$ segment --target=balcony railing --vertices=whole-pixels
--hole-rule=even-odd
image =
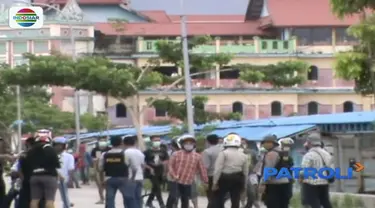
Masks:
[[[253,43],[239,44],[232,44],[222,45],[218,44],[204,45],[200,45],[192,49],[192,53],[208,54],[219,53],[245,54],[268,53],[274,54],[285,53],[296,53],[296,39],[284,40],[269,40],[254,38]],[[157,53],[156,44],[159,40],[142,40],[143,42],[139,48],[138,53]],[[180,41],[178,40],[171,40],[174,41]]]

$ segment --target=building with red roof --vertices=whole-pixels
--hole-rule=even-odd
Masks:
[[[240,8],[244,11],[240,14],[187,14],[187,30],[189,36],[209,35],[213,37],[213,41],[208,45],[196,48],[191,52],[204,54],[226,52],[235,55],[230,65],[240,63],[250,63],[264,65],[290,60],[302,60],[312,65],[310,72],[306,75],[308,79],[305,84],[288,89],[276,90],[266,84],[249,85],[238,80],[239,73],[235,71],[231,72],[217,72],[218,76],[210,75],[192,80],[194,93],[208,96],[209,100],[206,106],[207,110],[218,112],[241,112],[244,119],[252,119],[265,118],[272,116],[288,116],[296,113],[301,115],[312,114],[321,114],[354,111],[370,110],[374,107],[371,100],[353,92],[353,82],[341,80],[335,77],[332,67],[335,53],[350,49],[356,40],[346,34],[346,29],[359,21],[359,17],[355,15],[341,19],[332,14],[329,0],[254,0],[248,1],[238,0],[239,4],[247,3]],[[163,10],[139,10],[133,6],[140,7],[139,3],[134,3],[129,0],[80,0],[78,6],[85,18],[94,24],[95,38],[95,44],[94,53],[104,55],[118,62],[129,63],[144,66],[149,58],[157,56],[155,45],[156,41],[163,39],[178,40],[181,32],[180,17],[177,13],[170,13],[171,9]],[[125,106],[118,104],[116,100],[109,99],[107,111],[113,124],[122,125],[132,125],[132,120]],[[153,120],[168,119],[166,113],[156,109],[148,108],[142,119],[145,124]],[[61,9],[75,0],[34,0],[35,3],[48,4]],[[170,75],[182,71],[165,63],[159,70]],[[169,93],[168,97],[178,100],[184,100],[184,91],[176,90]],[[73,91],[59,88],[54,93],[70,97]],[[114,28],[111,19],[120,19],[124,22],[121,29]],[[157,91],[143,93],[141,100],[145,100],[149,97],[154,95]],[[226,6],[220,4],[217,10],[224,11]],[[198,1],[192,0],[188,2],[188,8],[193,7],[192,3]],[[178,10],[174,2],[170,2],[174,10]],[[63,42],[54,45],[62,48]],[[159,3],[163,4],[168,0],[164,0]],[[69,110],[74,108],[65,108]]]

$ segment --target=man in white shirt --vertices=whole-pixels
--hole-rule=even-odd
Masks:
[[[125,149],[125,161],[129,168],[129,181],[127,184],[127,193],[134,193],[133,199],[131,201],[133,202],[131,207],[138,208],[142,208],[142,196],[143,178],[144,180],[143,171],[143,167],[145,162],[145,156],[142,151],[135,147],[137,139],[135,135],[128,135],[123,137],[123,141]]]
[[[63,137],[58,137],[53,140],[53,145],[59,156],[61,167],[58,171],[59,177],[59,189],[63,203],[63,208],[70,208],[70,203],[68,193],[68,183],[70,179],[72,179],[75,167],[75,163],[73,155],[68,153],[65,151],[66,145],[67,140]]]

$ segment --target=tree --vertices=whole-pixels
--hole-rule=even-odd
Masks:
[[[182,67],[182,50],[181,43],[177,41],[167,41],[161,40],[156,45],[159,55],[159,59],[150,59],[147,65],[143,67],[137,67],[133,65],[125,64],[117,64],[103,57],[88,56],[79,58],[74,60],[69,56],[57,53],[46,56],[37,56],[30,54],[25,54],[25,58],[29,59],[29,68],[26,65],[18,66],[12,69],[6,66],[2,66],[1,77],[5,83],[11,85],[32,86],[44,86],[48,85],[57,86],[70,86],[78,90],[85,90],[113,97],[126,106],[132,118],[140,143],[140,147],[143,148],[142,132],[141,129],[143,112],[157,100],[165,98],[166,92],[180,84],[184,80],[181,74],[173,77],[164,75],[155,70],[162,63],[171,63],[177,67]],[[300,83],[306,75],[307,66],[302,62],[286,62],[274,65],[270,65],[264,68],[251,65],[240,65],[241,69],[241,78],[253,83],[255,82],[266,81],[271,83],[278,87],[283,86],[290,86]],[[215,72],[216,66],[222,67],[228,65],[233,55],[224,53],[205,55],[190,53],[190,64],[192,68],[200,69],[197,73],[191,73],[192,77],[202,74]],[[151,89],[160,91],[157,96],[150,98],[145,106],[140,106],[140,93]],[[211,41],[210,37],[205,36],[203,37],[196,37],[189,40],[189,49],[205,44]],[[222,69],[225,70],[234,70],[232,69]]]
[[[195,96],[192,101],[194,108],[194,124],[203,124],[207,123],[211,121],[220,120],[241,120],[242,115],[237,113],[223,113],[209,112],[205,111],[205,104],[208,100],[208,98],[204,96]],[[166,111],[169,117],[178,119],[186,122],[187,118],[186,105],[186,100],[181,102],[175,101],[168,98],[164,99],[160,99],[155,101],[152,106],[160,110]]]
[[[63,130],[74,128],[74,118],[73,114],[67,112],[63,112],[55,106],[51,106],[49,103],[51,96],[46,90],[45,88],[37,87],[21,87],[21,105],[22,133],[34,133],[37,129],[48,128],[52,129],[55,135],[63,132]],[[12,132],[16,131],[17,123],[21,121],[15,122],[17,119],[17,106],[16,91],[15,87],[3,87],[0,92],[0,108],[2,109],[0,112],[0,136],[7,139],[8,144],[14,143],[15,146],[19,145],[18,141],[11,141],[12,136]]]
[[[331,0],[332,10],[338,17],[342,18],[348,15],[359,14],[361,18],[360,24],[353,25],[348,29],[348,33],[359,40],[359,44],[353,47],[353,50],[346,52],[340,53],[336,55],[335,68],[337,76],[346,80],[355,80],[355,91],[363,95],[371,95],[375,98],[375,58],[374,54],[375,50],[375,16],[367,11],[375,9],[375,0],[355,0],[351,1],[337,0]],[[365,187],[363,172],[360,176],[358,179],[358,185],[359,187],[358,192],[363,194]]]
[[[104,115],[97,115],[95,116],[89,113],[87,113],[83,115],[82,114],[81,119],[82,127],[87,129],[87,130],[91,132],[98,131],[102,131],[107,129],[109,121],[108,122],[108,117]]]

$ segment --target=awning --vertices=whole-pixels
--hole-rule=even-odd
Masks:
[[[291,125],[289,126],[284,126],[262,127],[247,127],[233,128],[218,130],[213,131],[212,133],[217,135],[223,137],[230,133],[235,133],[239,135],[244,138],[246,138],[250,141],[262,141],[264,136],[272,134],[277,136],[277,138],[281,138],[286,137],[293,136],[297,134],[312,130],[316,128],[316,126],[314,125]]]

